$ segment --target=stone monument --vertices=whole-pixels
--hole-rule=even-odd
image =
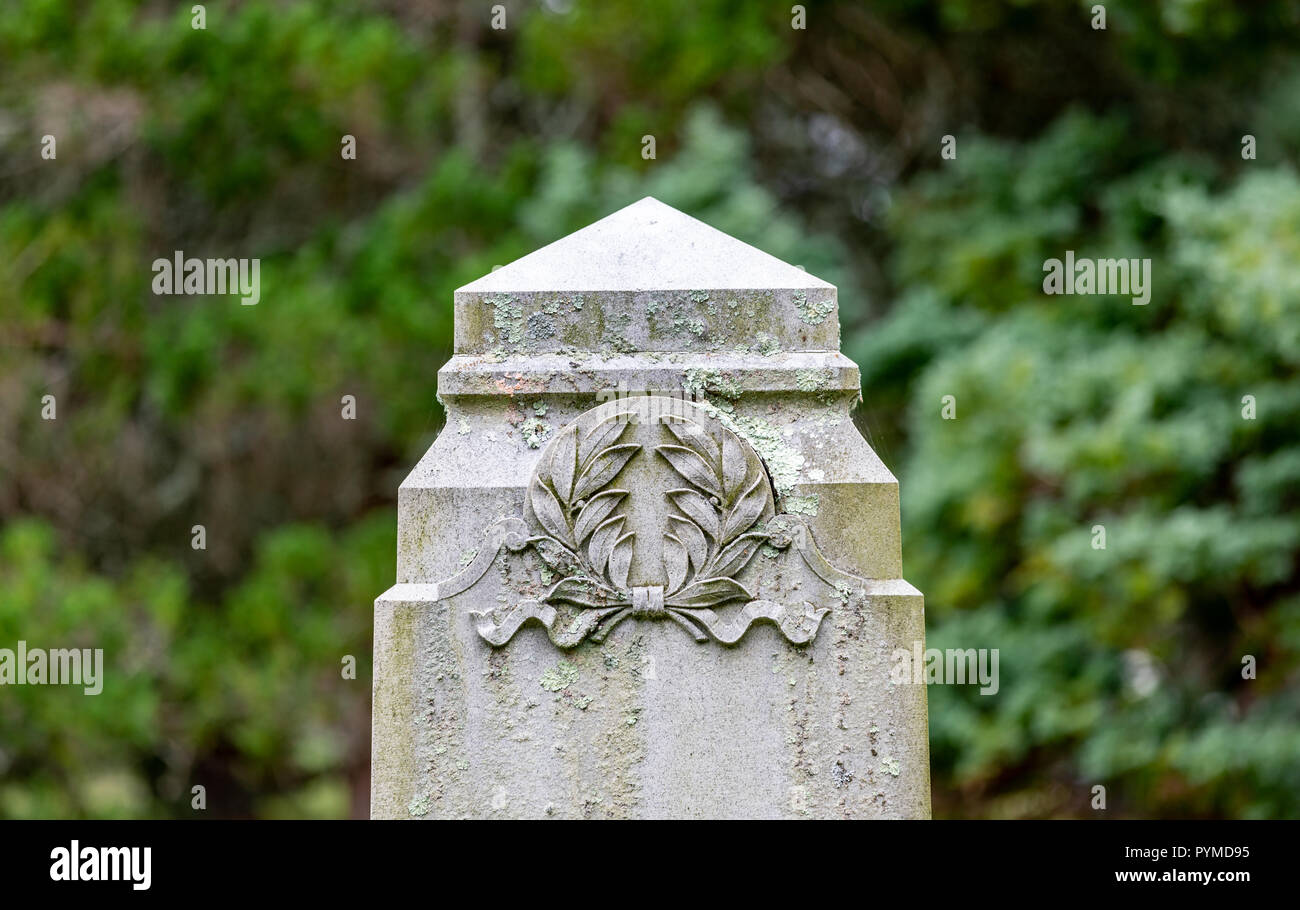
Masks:
[[[455,291],[454,357],[437,374],[447,425],[400,487],[397,583],[375,602],[371,815],[384,818],[551,817],[917,818],[930,813],[926,688],[891,680],[894,650],[924,648],[923,596],[902,578],[898,484],[849,419],[860,396],[858,368],[840,353],[836,288],[648,197]]]

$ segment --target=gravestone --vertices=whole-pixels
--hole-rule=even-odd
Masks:
[[[860,398],[858,369],[840,353],[836,288],[648,197],[454,292],[454,355],[437,376],[447,425],[400,487],[397,583],[375,603],[372,774],[373,817],[929,817],[927,700],[924,686],[891,681],[895,649],[924,648],[923,596],[901,577],[898,483],[858,433],[849,414]]]

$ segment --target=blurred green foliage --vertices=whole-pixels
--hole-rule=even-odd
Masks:
[[[963,2],[808,2],[807,31],[790,29],[788,7],[732,1],[507,3],[508,29],[491,30],[489,4],[428,1],[207,3],[207,29],[190,28],[190,2],[21,0],[0,10],[0,647],[103,647],[108,675],[103,695],[12,686],[0,693],[0,816],[190,816],[190,786],[207,786],[209,815],[364,815],[368,809],[370,601],[393,580],[396,486],[441,426],[434,375],[450,351],[452,289],[648,193],[839,285],[848,351],[864,368],[863,428],[903,483],[906,576],[926,593],[933,646],[1001,648],[1000,695],[937,686],[929,693],[937,815],[1087,815],[1091,785],[1107,785],[1112,815],[1275,815],[1300,814],[1298,492],[1300,488],[1300,214],[1295,3],[1110,2],[1105,34],[1089,29],[1087,4]],[[1152,258],[1153,300],[1043,296],[1041,262],[1070,248],[1080,255]],[[261,258],[262,302],[150,294],[150,262],[173,254]],[[1257,134],[1261,159],[1241,161],[1240,135]],[[957,161],[938,159],[942,134],[958,135]],[[1241,655],[1258,657],[1259,679],[1241,680]],[[357,396],[358,420],[339,419],[342,395]],[[57,136],[58,159],[40,159],[40,136]],[[945,394],[957,396],[958,420],[939,419]],[[342,135],[357,137],[357,160],[339,158]],[[206,526],[207,550],[190,549],[192,525]],[[58,420],[40,419],[45,394],[57,397]],[[1256,396],[1258,419],[1241,419],[1242,395]],[[658,158],[641,158],[642,135],[656,135]],[[1107,550],[1092,549],[1092,525],[1106,526]],[[344,656],[357,658],[357,679],[342,678]]]
[[[859,338],[853,352],[864,369],[864,388],[904,413],[911,447],[901,464],[906,572],[925,587],[934,647],[1001,648],[1002,688],[995,698],[938,686],[931,690],[931,732],[936,766],[950,769],[959,790],[977,795],[1010,772],[1022,775],[1004,811],[1080,809],[1086,798],[1048,788],[1026,800],[1028,778],[1067,767],[1080,789],[1106,784],[1111,808],[1135,814],[1293,816],[1300,812],[1300,649],[1300,597],[1296,571],[1300,540],[1300,181],[1291,169],[1262,167],[1216,193],[1195,164],[1169,157],[1133,168],[1124,123],[1071,113],[1029,146],[980,139],[968,144],[952,168],[917,182],[896,205],[897,268],[905,296],[878,329]],[[1045,296],[1040,265],[1069,249],[1081,256],[1151,258],[1154,294],[1145,308],[1124,297]],[[1258,661],[1258,679],[1242,680],[1243,655]],[[939,417],[944,395],[956,397],[957,419]],[[1105,549],[1093,548],[1097,525],[1105,529]]]

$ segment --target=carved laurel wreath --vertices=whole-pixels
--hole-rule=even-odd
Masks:
[[[501,519],[488,532],[488,545],[460,573],[436,585],[436,599],[459,593],[476,583],[502,549],[518,552],[531,548],[551,572],[559,577],[538,600],[523,600],[497,622],[489,612],[475,612],[478,633],[491,644],[503,646],[526,620],[541,621],[555,644],[570,648],[585,639],[601,640],[626,618],[672,619],[699,641],[737,642],[756,620],[771,620],[792,643],[810,642],[828,609],[803,602],[801,609],[757,598],[736,578],[764,543],[779,550],[797,550],[808,568],[838,591],[865,590],[866,582],[833,567],[819,553],[799,516],[777,514],[769,477],[756,451],[720,422],[709,421],[717,432],[711,435],[702,422],[672,413],[657,416],[655,422],[668,430],[674,440],[653,449],[686,484],[664,491],[670,506],[662,542],[663,585],[629,585],[635,539],[624,508],[630,491],[612,486],[628,463],[644,450],[643,444],[621,441],[642,416],[635,410],[619,410],[591,425],[581,417],[562,430],[548,446],[529,483],[526,500],[533,526],[545,533],[530,533],[530,522],[520,518]],[[562,627],[558,621],[562,612],[572,618]],[[727,605],[726,616],[713,610]]]
[[[618,513],[629,491],[605,488],[643,446],[635,443],[619,443],[630,421],[624,412],[605,419],[579,439],[577,425],[564,430],[550,450],[548,463],[535,474],[529,489],[529,506],[548,535],[530,541],[551,568],[565,576],[544,595],[545,603],[567,603],[583,608],[613,611],[599,632],[604,633],[629,615],[668,616],[701,640],[708,639],[696,625],[699,611],[737,600],[753,601],[751,593],[732,576],[742,570],[770,534],[751,531],[763,515],[772,513],[772,495],[764,469],[755,455],[730,431],[722,427],[720,443],[709,436],[702,426],[684,417],[666,417],[663,423],[681,445],[659,445],[655,449],[690,486],[668,490],[665,494],[681,514],[669,516],[671,530],[664,533],[663,563],[667,579],[666,587],[647,587],[644,594],[627,586],[635,533],[623,533],[627,516]]]

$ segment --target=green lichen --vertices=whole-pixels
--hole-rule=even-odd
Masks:
[[[800,514],[808,516],[817,516],[819,509],[819,495],[814,493],[806,495],[786,495],[782,500],[783,511],[787,513]]]
[[[706,393],[715,394],[727,399],[736,400],[742,395],[742,389],[738,380],[733,376],[711,368],[692,368],[685,371],[682,383],[684,390],[693,397],[700,398]]]
[[[831,767],[831,776],[836,789],[850,785],[854,779],[854,774],[848,769],[844,767],[843,763],[838,761]]]
[[[478,556],[478,548],[463,551],[459,561],[459,568],[464,569]]]
[[[623,335],[616,332],[607,332],[602,341],[605,346],[610,350],[617,353],[636,353],[637,346]]]
[[[428,812],[430,808],[430,802],[428,796],[419,796],[411,801],[408,807],[408,812],[411,817],[418,818],[425,816]]]
[[[673,320],[673,328],[678,331],[686,331],[698,337],[702,337],[707,328],[706,324],[701,320],[697,319],[687,319],[680,315],[676,315]]]
[[[731,402],[703,400],[696,403],[706,412],[743,438],[757,451],[768,470],[778,497],[787,496],[797,483],[806,459],[785,441],[782,433],[776,426],[762,418],[738,416]]]
[[[834,311],[834,301],[829,298],[820,301],[808,302],[806,292],[798,291],[793,294],[795,304],[800,320],[809,325],[820,325]]]
[[[541,307],[541,312],[551,316],[559,316],[564,309],[571,309],[575,311],[581,311],[584,304],[583,297],[579,295],[560,295],[551,299]]]
[[[525,323],[521,306],[509,295],[495,295],[485,298],[485,302],[493,308],[493,321],[500,343],[507,349],[518,349],[524,339]]]
[[[693,290],[688,295],[691,301],[695,303],[700,304],[708,302],[710,298],[708,291],[698,290]]]
[[[521,424],[520,431],[526,445],[532,449],[540,448],[550,435],[551,427],[535,416],[531,416]]]
[[[457,431],[459,435],[466,435],[471,432],[471,428],[467,420],[463,416],[458,418]]]
[[[535,344],[556,336],[557,330],[554,319],[544,312],[535,312],[528,315],[524,335],[527,342]]]
[[[799,390],[805,392],[815,392],[828,389],[834,381],[834,372],[829,367],[828,368],[814,369],[797,370],[795,376],[796,385]]]
[[[544,690],[552,692],[559,692],[577,681],[579,677],[579,672],[576,666],[566,660],[562,660],[554,666],[546,671],[541,678],[540,685]]]
[[[882,758],[880,765],[881,770],[886,772],[895,777],[899,776],[901,772],[900,762],[896,759]]]
[[[780,352],[781,348],[779,343],[775,336],[768,333],[760,333],[757,337],[756,350],[763,356],[771,356]]]
[[[628,339],[625,334],[631,325],[632,313],[617,313],[609,316],[602,335],[602,345],[612,351],[620,353],[635,353],[638,347]]]

